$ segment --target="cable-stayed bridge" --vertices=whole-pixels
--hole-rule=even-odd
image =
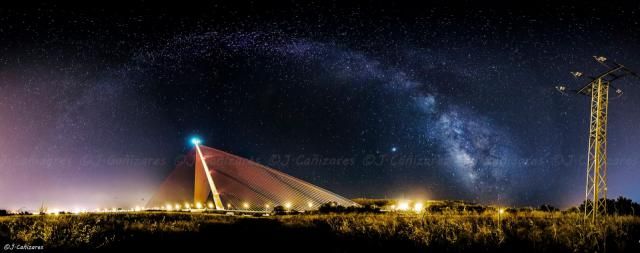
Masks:
[[[354,206],[356,203],[327,190],[284,173],[249,160],[216,149],[201,145],[199,140],[194,140],[195,147],[189,154],[189,158],[180,163],[176,167],[163,183],[155,194],[147,204],[147,208],[174,209],[190,209],[235,210],[239,211],[268,212],[279,206],[287,210],[294,210],[301,211],[317,209],[320,205],[332,202],[344,206]]]

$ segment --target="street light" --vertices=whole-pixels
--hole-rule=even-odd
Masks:
[[[419,202],[414,204],[414,209],[413,207],[414,212],[419,213],[421,213],[423,210],[423,204]]]
[[[405,211],[409,210],[409,205],[408,201],[402,201],[402,203],[401,201],[397,207],[397,209],[401,211]]]
[[[499,208],[498,212],[498,216],[499,224],[498,224],[500,228],[501,229],[502,229],[501,216],[504,214],[505,210],[504,208]]]

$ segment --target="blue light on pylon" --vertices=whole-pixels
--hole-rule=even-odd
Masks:
[[[197,137],[193,137],[192,139],[191,137],[191,143],[195,145],[197,145],[201,144],[202,140]]]

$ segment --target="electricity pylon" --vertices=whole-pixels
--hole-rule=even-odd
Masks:
[[[591,81],[578,90],[571,90],[575,93],[591,97],[590,110],[590,123],[586,177],[584,218],[593,222],[600,221],[600,217],[606,215],[607,173],[607,124],[609,93],[609,87],[613,81],[629,75],[637,77],[639,76],[622,65],[615,63],[610,63],[604,56],[593,56],[596,61],[607,68],[607,70],[594,77],[588,77]],[[560,85],[555,88],[562,93],[566,94],[567,89],[565,85]],[[578,79],[584,75],[580,72],[571,72]],[[616,93],[618,97],[622,95],[622,90],[616,88]]]

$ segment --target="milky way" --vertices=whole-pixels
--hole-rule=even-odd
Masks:
[[[480,113],[448,101],[446,96],[437,96],[437,87],[429,82],[429,76],[411,76],[400,66],[390,67],[379,61],[374,56],[332,44],[316,42],[305,39],[291,37],[286,34],[258,32],[229,34],[216,32],[209,32],[201,34],[182,36],[173,40],[167,46],[154,52],[145,52],[143,63],[153,65],[157,62],[172,61],[182,62],[197,59],[205,62],[209,57],[218,58],[232,57],[239,54],[245,57],[264,56],[273,60],[272,64],[288,65],[299,64],[313,69],[317,76],[307,76],[306,79],[324,78],[321,85],[352,85],[367,89],[369,85],[381,85],[382,99],[387,95],[399,97],[404,100],[411,101],[411,107],[393,109],[401,111],[418,111],[417,117],[422,119],[408,125],[401,130],[414,133],[424,131],[418,137],[418,143],[437,142],[437,147],[445,152],[445,158],[438,164],[439,168],[425,167],[424,170],[445,169],[449,177],[453,178],[462,190],[466,190],[476,200],[492,201],[513,193],[513,191],[504,191],[510,182],[509,174],[514,173],[522,174],[522,167],[510,163],[519,159],[515,154],[508,131],[494,124]],[[414,151],[416,155],[429,155],[436,151],[423,147]],[[418,58],[423,61],[430,56],[424,55]],[[417,59],[403,59],[410,62]],[[297,73],[288,73],[294,77]]]

